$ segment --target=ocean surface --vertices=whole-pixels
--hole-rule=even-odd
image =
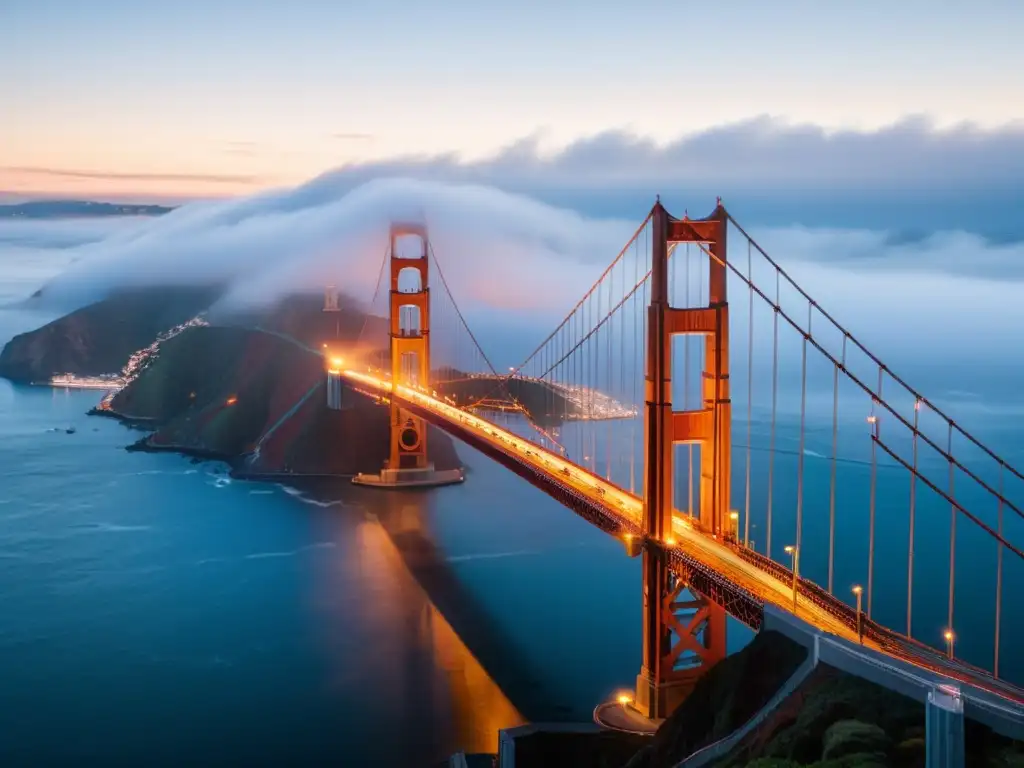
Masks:
[[[458,750],[495,751],[498,729],[531,719],[589,720],[594,705],[633,683],[639,666],[640,571],[619,544],[483,456],[460,447],[469,474],[464,485],[422,494],[359,492],[343,483],[302,493],[282,486],[230,480],[223,465],[122,450],[140,435],[110,420],[85,415],[102,393],[18,386],[0,380],[0,765],[427,765]],[[905,612],[906,476],[891,468],[879,470],[878,547],[876,613],[898,624]],[[836,582],[843,590],[864,578],[867,464],[852,446],[850,460],[837,463],[840,487]],[[943,629],[948,506],[921,501],[922,561],[917,582],[915,630],[926,637]],[[968,652],[990,655],[991,629],[972,628],[971,610],[991,621],[987,549],[968,540],[958,551],[967,584],[956,588]],[[820,541],[827,533],[830,432],[818,427],[805,444],[808,504],[804,541]],[[970,409],[971,427],[1018,460],[1020,411],[1003,392]],[[67,264],[56,250],[49,260],[11,258],[0,264],[0,304],[24,296]],[[16,308],[0,309],[0,343],[51,318]],[[795,458],[778,463],[776,509],[790,509]],[[1019,636],[1020,616],[1005,615],[1002,632],[1008,675],[1022,673],[1009,641]],[[824,579],[822,551],[805,544],[808,574]],[[796,422],[791,414],[779,420],[779,440],[793,448]],[[729,645],[734,650],[749,640],[750,631],[731,623]],[[737,462],[734,504],[742,507],[744,464]],[[1019,568],[1007,577],[1007,595],[1020,588]],[[776,525],[791,525],[792,511],[776,512]],[[982,383],[963,402],[987,398]],[[787,543],[785,530],[775,534],[774,551]]]

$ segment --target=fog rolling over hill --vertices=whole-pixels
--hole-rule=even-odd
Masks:
[[[172,207],[150,204],[129,204],[71,200],[44,200],[0,205],[0,219],[33,219],[92,218],[126,216],[159,216],[174,210]]]

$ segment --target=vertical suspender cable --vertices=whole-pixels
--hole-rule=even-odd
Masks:
[[[595,421],[599,405],[599,396],[601,385],[600,377],[601,373],[601,358],[600,358],[603,329],[594,330],[601,323],[602,309],[602,299],[601,292],[603,281],[595,287],[595,308],[593,317],[587,331],[592,334],[589,342],[593,350],[593,359],[592,376],[589,385],[591,395],[590,422],[590,442],[591,472],[598,475],[597,455],[599,442],[597,425]]]
[[[1000,644],[1003,556],[1003,543],[998,541],[997,559],[996,601],[995,612],[994,647],[994,664],[993,673],[995,677],[999,677]],[[999,488],[998,517],[998,536],[1003,537],[1003,521],[1004,511],[1003,507],[1004,489],[1004,464],[1000,459],[999,466],[1000,477]]]
[[[590,417],[592,426],[590,430],[591,442],[591,471],[597,475],[597,427],[593,422],[596,412],[598,389],[600,385],[600,351],[601,330],[594,330],[596,325],[600,322],[602,309],[601,290],[603,280],[595,288],[595,309],[588,327],[588,332],[593,332],[590,342],[593,349],[593,356],[592,377],[589,384],[591,396]]]
[[[752,244],[748,238],[748,290],[749,294],[748,317],[748,354],[747,421],[747,430],[746,463],[745,469],[744,536],[743,543],[745,547],[749,547],[751,488],[752,469],[751,465],[752,457],[752,399],[753,337],[754,325],[753,318],[754,298],[752,268]]]
[[[813,309],[813,304],[808,304],[808,326],[802,342],[801,386],[800,425],[798,463],[798,480],[796,514],[796,528],[795,545],[797,553],[801,552],[803,500],[805,431],[806,417],[807,346],[807,341],[810,334],[811,322],[811,313]]]
[[[830,461],[830,490],[829,513],[829,544],[828,567],[828,593],[834,593],[834,568],[835,546],[836,511],[837,447],[838,417],[838,397],[839,365],[833,365],[833,407],[832,430],[832,445]],[[843,357],[845,360],[845,335],[843,341]]]
[[[746,488],[743,498],[743,547],[751,547],[751,447],[753,439],[752,427],[754,422],[754,266],[751,241],[747,240],[746,245],[746,283],[749,289],[750,301],[746,310],[748,326],[746,330]]]
[[[626,389],[626,346],[625,342],[626,336],[626,315],[627,311],[624,304],[620,309],[619,320],[620,349],[619,358],[619,383],[616,398],[624,406],[627,400]],[[625,260],[623,260],[622,267],[622,281],[624,293],[628,285]]]
[[[575,390],[577,401],[576,439],[577,447],[577,461],[583,466],[584,446],[582,420],[585,411],[584,390],[584,378],[585,351],[582,344],[582,333],[586,315],[586,304],[578,310],[575,332],[574,346],[579,345],[574,355],[576,359],[576,385]]]
[[[613,371],[612,361],[613,323],[610,318],[606,326],[607,344],[607,386],[606,397],[610,398],[613,391],[612,383]],[[612,436],[611,429],[612,421],[609,417],[606,421],[606,438],[607,442],[606,453],[606,470],[605,474],[606,480],[611,481],[611,464]],[[610,312],[614,304],[614,267],[609,276],[609,299],[608,306]]]
[[[579,426],[579,419],[582,400],[579,385],[579,371],[581,355],[577,346],[577,332],[576,328],[582,311],[576,309],[572,323],[572,331],[571,344],[574,351],[572,355],[573,404],[576,416],[573,442],[576,450],[575,460],[579,461],[580,454],[579,437],[580,433]]]
[[[867,617],[872,618],[873,578],[876,506],[877,482],[877,443],[880,436],[879,422],[875,407],[876,403],[880,401],[881,397],[883,369],[879,367],[878,385],[876,395],[872,399],[870,420],[872,428],[870,481],[869,520],[869,543],[867,585]]]
[[[948,611],[948,629],[952,632],[953,626],[955,579],[955,561],[956,527],[957,508],[955,503],[954,484],[954,465],[952,441],[953,437],[953,422],[949,421],[947,453],[949,457],[949,496],[954,502],[951,506],[950,541],[949,580]]]
[[[912,466],[910,474],[909,515],[908,552],[907,619],[906,636],[912,638],[913,589],[914,573],[914,555],[916,512],[916,497],[918,454],[918,436],[921,402],[919,398],[915,398],[914,411],[914,420],[912,434]]]
[[[579,446],[578,456],[581,465],[586,467],[586,444],[584,427],[586,411],[589,402],[585,384],[588,364],[586,345],[583,340],[587,318],[589,317],[589,299],[587,299],[579,314],[579,326],[577,332],[577,342],[580,346],[576,353],[579,358],[578,371],[578,387],[579,407],[580,411],[577,430]]]
[[[650,280],[645,280],[643,284],[643,322],[640,327],[641,349],[643,349],[644,369],[644,376],[646,379],[647,369],[651,361],[647,359],[650,351],[647,344],[647,316],[650,309]],[[650,243],[654,236],[654,231],[652,223],[650,238],[645,238],[643,244],[643,273],[646,274],[651,270],[647,263],[650,259],[649,254],[651,250]],[[640,496],[643,497],[647,492],[646,486],[640,486]],[[645,478],[647,471],[646,465],[641,469],[640,476]],[[644,399],[648,395],[644,391]],[[645,454],[644,461],[647,459]]]
[[[563,325],[558,334],[559,338],[558,360],[559,360],[557,377],[560,387],[558,391],[561,401],[563,413],[559,429],[559,440],[564,444],[564,433],[568,408],[567,392],[563,389],[566,383],[565,366],[565,354],[567,347],[566,338],[566,327]]]
[[[637,412],[630,419],[630,493],[635,495],[635,465],[637,445],[636,436],[636,423],[637,415],[642,411],[637,396],[637,387],[638,379],[644,378],[642,369],[638,378],[635,369],[632,373],[632,405]],[[633,339],[634,345],[632,357],[634,364],[639,357],[642,366],[643,354],[639,339],[639,333],[642,316],[642,306],[635,292],[632,300],[633,308]],[[639,240],[635,240],[634,245],[634,286],[639,280]]]
[[[766,555],[771,558],[773,489],[777,401],[778,379],[778,348],[780,297],[780,279],[779,270],[776,268],[776,297],[773,315],[773,356],[772,379],[772,408],[770,434],[767,505],[767,528]]]
[[[589,428],[590,420],[594,418],[594,373],[597,362],[597,356],[594,350],[593,335],[590,340],[584,342],[583,346],[587,349],[587,372],[584,376],[584,385],[587,390],[587,419],[586,423]],[[587,304],[587,320],[580,332],[582,340],[594,329],[594,308],[600,297],[592,294]],[[584,454],[588,466],[593,469],[591,464],[594,460],[593,430],[588,429],[584,431]]]

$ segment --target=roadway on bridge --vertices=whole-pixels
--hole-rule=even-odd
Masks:
[[[1020,689],[991,677],[980,670],[976,673],[929,648],[918,648],[894,636],[899,652],[886,648],[869,638],[860,641],[856,631],[824,607],[803,594],[797,595],[797,608],[794,612],[792,583],[782,580],[744,559],[732,548],[694,528],[687,516],[677,510],[672,523],[676,540],[663,543],[710,567],[760,600],[791,613],[821,630],[844,640],[880,652],[890,659],[938,674],[1017,704],[1024,703]],[[438,416],[449,423],[468,429],[495,448],[563,483],[598,505],[615,512],[638,527],[642,525],[642,500],[559,455],[431,395],[424,390],[398,385],[397,396]],[[342,374],[360,390],[370,394],[389,396],[393,390],[391,381],[373,374],[343,369]]]
[[[399,385],[397,395],[466,428],[471,429],[490,444],[568,485],[597,504],[612,508],[638,526],[642,524],[642,500],[600,477],[525,439],[417,389]],[[676,541],[665,542],[667,547],[677,547],[726,576],[736,584],[761,599],[789,611],[793,610],[793,586],[783,582],[740,557],[731,548],[695,529],[685,515],[677,510],[672,523]],[[798,595],[796,612],[801,618],[828,632],[848,640],[857,641],[857,635],[843,622],[803,595]],[[391,394],[392,382],[374,375],[346,369],[342,374],[359,385],[381,394]]]

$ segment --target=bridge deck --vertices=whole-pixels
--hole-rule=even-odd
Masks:
[[[391,380],[348,369],[342,374],[365,393],[395,397],[414,412],[498,459],[557,497],[565,496],[551,489],[569,490],[572,500],[559,499],[575,508],[580,500],[590,508],[585,516],[601,528],[613,533],[639,533],[642,520],[642,500],[574,463],[492,423],[413,388],[400,385],[393,394]],[[789,570],[759,554],[723,542],[700,530],[693,519],[677,511],[673,521],[674,541],[663,542],[673,564],[688,573],[694,586],[726,607],[738,617],[755,628],[761,623],[731,609],[730,602],[769,604],[793,613],[793,589]],[[1017,702],[1024,702],[1024,692],[983,672],[946,659],[941,653],[891,633],[873,622],[865,621],[864,645]],[[849,641],[858,642],[855,612],[844,602],[802,579],[795,609],[799,617],[826,632]],[[722,589],[733,594],[723,597]]]

